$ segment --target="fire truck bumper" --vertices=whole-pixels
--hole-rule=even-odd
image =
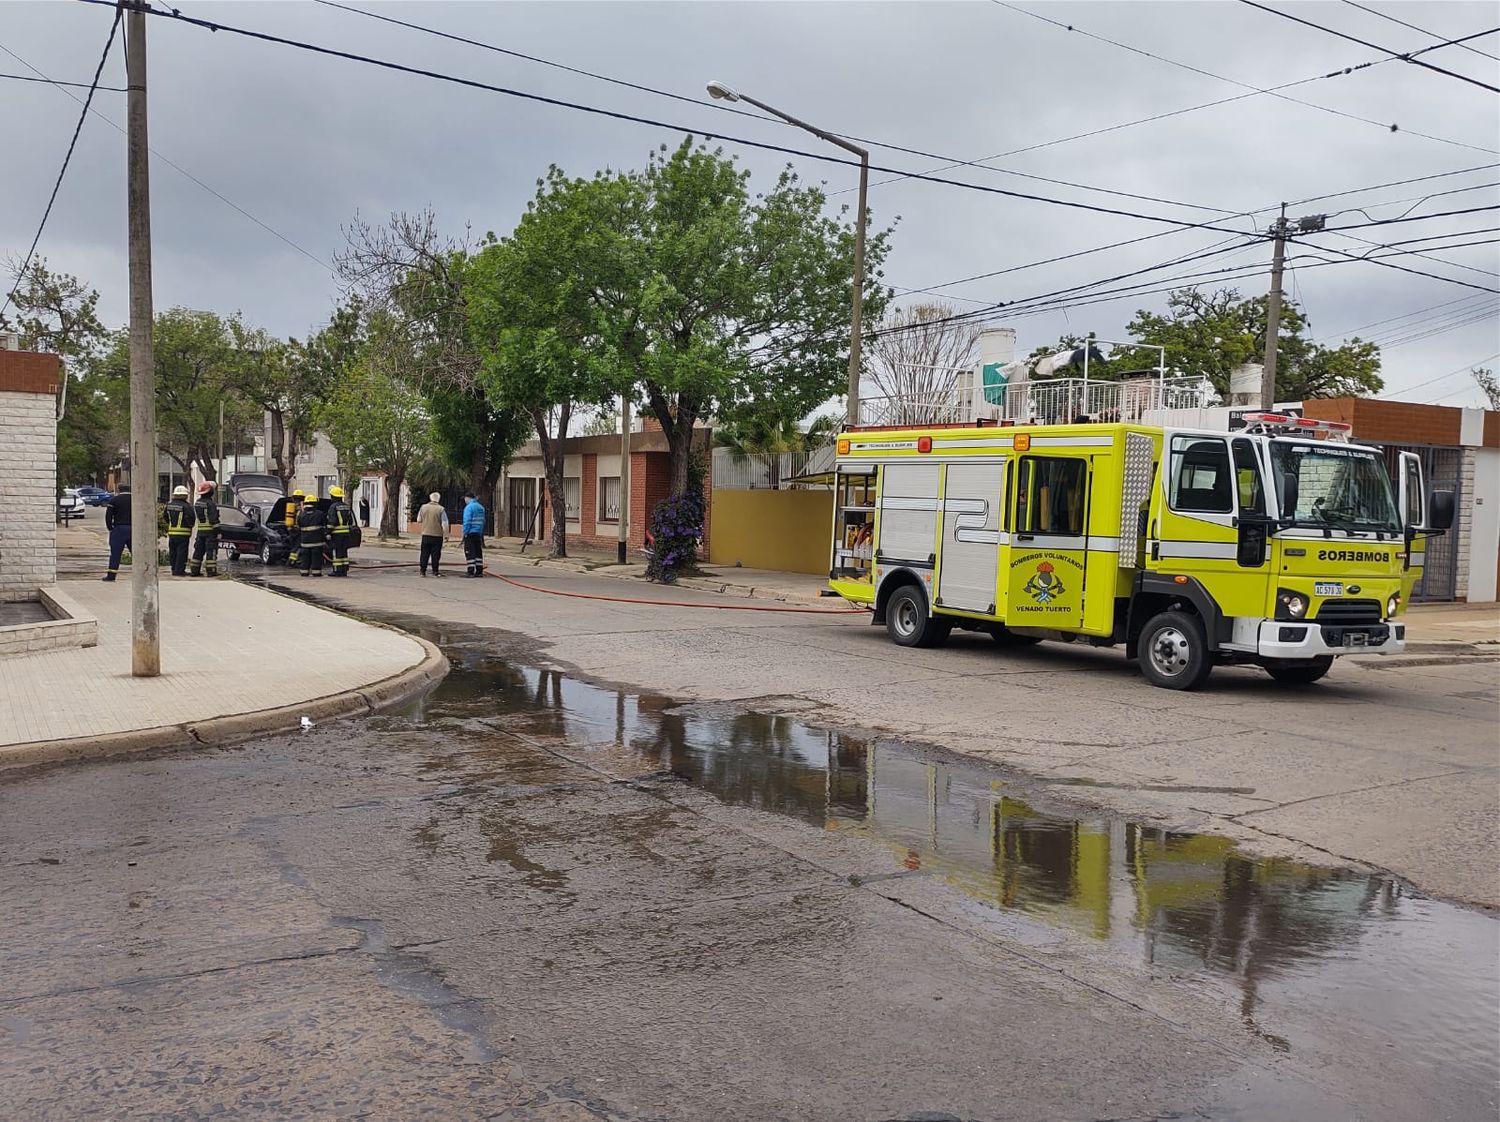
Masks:
[[[1397,622],[1353,625],[1320,624],[1315,621],[1300,621],[1292,622],[1267,620],[1260,623],[1257,653],[1266,658],[1295,660],[1342,654],[1399,654],[1405,649],[1405,624]]]

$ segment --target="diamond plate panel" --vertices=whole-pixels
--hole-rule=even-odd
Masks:
[[[1119,565],[1123,568],[1134,568],[1139,565],[1142,545],[1139,513],[1143,505],[1149,502],[1153,474],[1154,444],[1151,438],[1145,434],[1130,432],[1125,436],[1125,458],[1120,533]]]

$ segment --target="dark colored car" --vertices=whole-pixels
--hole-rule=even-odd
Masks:
[[[78,495],[82,498],[86,505],[93,506],[101,506],[108,502],[113,496],[112,492],[93,485],[84,485],[76,488]]]
[[[250,483],[239,475],[230,479],[232,503],[220,506],[220,543],[231,561],[245,555],[256,556],[264,565],[285,561],[290,551],[290,543],[285,522],[287,499],[274,477],[251,477],[257,480],[270,479],[270,486],[262,482]],[[357,548],[363,542],[360,528],[356,523],[349,536],[349,548]],[[326,512],[333,500],[325,498],[312,501]],[[332,554],[325,545],[325,559],[331,561]]]

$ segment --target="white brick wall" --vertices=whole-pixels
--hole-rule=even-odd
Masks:
[[[1474,539],[1474,514],[1476,452],[1474,448],[1467,447],[1462,450],[1459,491],[1459,508],[1456,526],[1454,530],[1457,555],[1455,586],[1455,597],[1460,601],[1468,599],[1472,551]]]
[[[55,398],[49,394],[0,391],[0,602],[34,598],[39,587],[55,583],[56,576],[56,435]]]

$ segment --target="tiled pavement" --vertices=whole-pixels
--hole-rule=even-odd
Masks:
[[[424,659],[424,648],[413,639],[238,582],[163,578],[160,586],[162,675],[141,680],[130,676],[130,587],[128,576],[113,584],[72,580],[64,587],[69,596],[98,618],[98,646],[91,648],[51,651],[0,658],[0,749],[38,741],[100,736],[260,711],[360,689],[409,669]]]

